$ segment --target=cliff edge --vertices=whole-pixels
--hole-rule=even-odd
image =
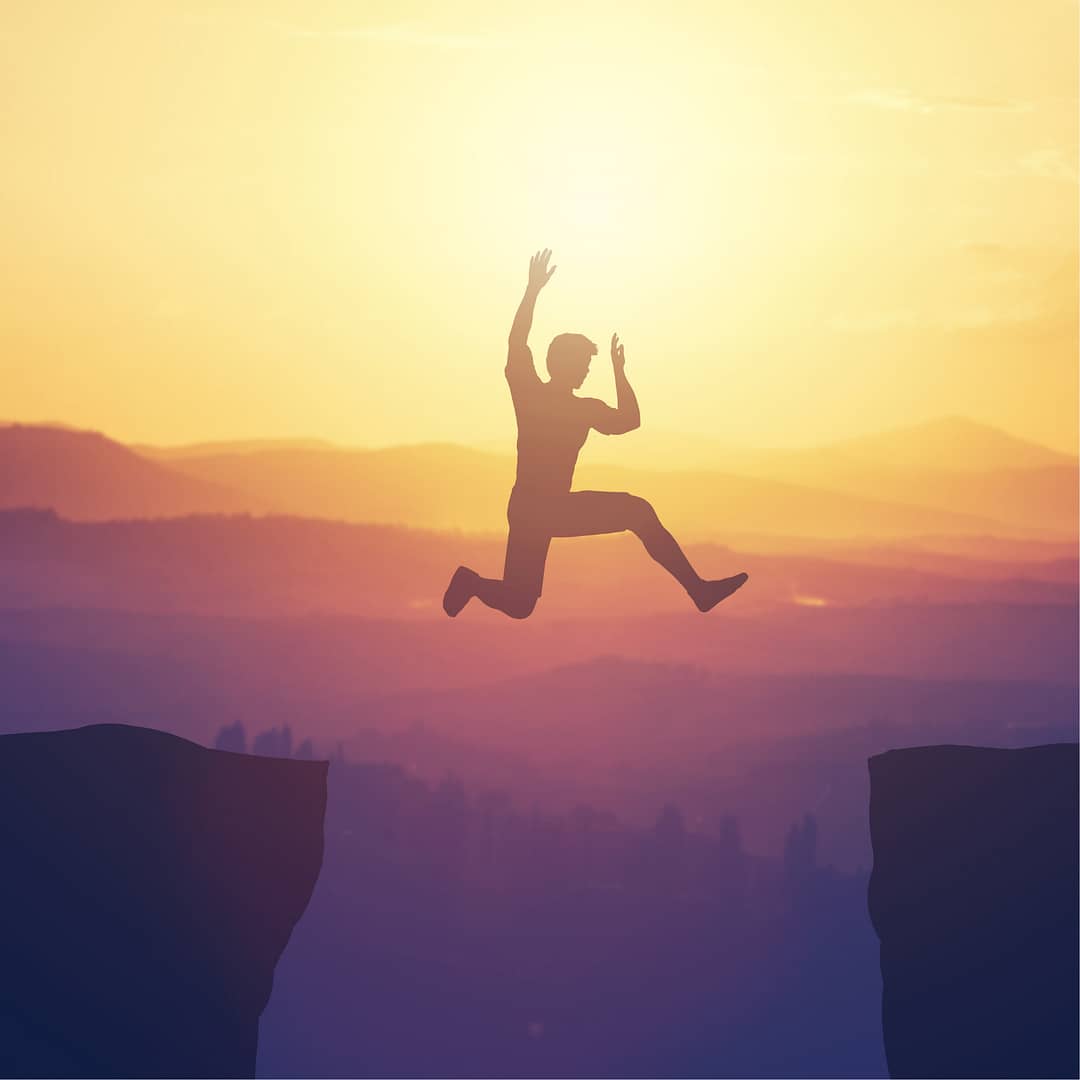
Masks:
[[[1012,750],[946,746],[896,750],[870,758],[870,822],[874,862],[869,888],[869,913],[881,942],[882,1010],[886,1058],[893,1077],[1077,1077],[1080,1066],[1078,1047],[1078,755],[1075,743]]]
[[[327,764],[320,762],[280,760],[209,750],[159,731],[120,725],[99,725],[76,730],[0,736],[0,1059],[0,1074],[23,1076],[254,1076],[259,1015],[269,999],[275,965],[310,897],[322,862]]]

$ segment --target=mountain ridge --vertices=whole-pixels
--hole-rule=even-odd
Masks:
[[[268,615],[313,612],[443,619],[439,601],[450,569],[461,560],[481,569],[498,567],[504,554],[501,535],[474,536],[385,525],[266,515],[196,515],[179,518],[76,523],[43,510],[0,510],[0,604],[41,607],[60,602],[127,609]],[[739,567],[758,583],[728,609],[734,617],[794,606],[864,607],[910,600],[1073,602],[1078,584],[1075,567],[1063,560],[998,563],[931,555],[887,558],[871,550],[844,555],[818,551],[762,554],[710,543],[686,547],[692,562],[710,574]],[[609,536],[554,544],[544,611],[581,617],[595,610],[620,613],[686,610],[683,592],[654,567],[633,537]]]
[[[196,510],[228,512],[261,508],[261,501],[217,483],[193,477],[147,459],[101,433],[56,427],[13,425],[0,428],[0,507],[48,506],[76,519],[171,516]]]
[[[513,457],[458,444],[430,443],[373,449],[341,449],[330,446],[247,442],[227,452],[206,453],[196,448],[166,459],[145,456],[101,434],[19,425],[0,429],[0,506],[50,506],[69,517],[84,519],[171,516],[200,512],[290,513],[310,517],[399,524],[431,530],[503,531],[505,501],[513,480]],[[1004,466],[984,472],[883,465],[869,469],[788,456],[780,466],[733,460],[722,469],[669,469],[606,463],[591,458],[587,449],[578,473],[579,487],[635,491],[653,500],[666,523],[686,539],[721,538],[730,527],[746,534],[784,532],[809,538],[889,537],[939,534],[1058,538],[1075,536],[1078,516],[1076,470],[1072,465]]]
[[[1000,449],[1013,451],[1002,464],[1024,467],[1028,465],[1077,465],[1080,455],[1068,453],[994,425],[957,414],[952,414],[910,424],[899,425],[842,439],[811,443],[795,447],[757,446],[727,442],[705,434],[662,431],[657,433],[635,432],[623,445],[631,446],[651,437],[654,442],[674,442],[695,450],[695,459],[700,460],[701,451],[737,457],[747,454],[777,455],[800,454],[893,444],[898,440],[925,441],[927,437],[978,440],[984,445],[996,444]],[[489,440],[478,444],[439,440],[426,440],[363,446],[316,437],[269,438],[222,440],[177,444],[127,444],[140,453],[163,458],[219,453],[246,452],[251,449],[297,448],[351,451],[400,449],[406,447],[461,446],[500,456],[513,453],[513,439]],[[687,461],[681,461],[679,468],[690,467]]]

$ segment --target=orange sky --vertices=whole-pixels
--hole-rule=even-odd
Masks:
[[[552,246],[559,269],[541,300],[533,338],[538,356],[554,332],[578,329],[601,341],[620,331],[647,425],[766,446],[814,443],[945,414],[965,414],[1064,449],[1075,449],[1077,434],[1077,4],[1063,0],[882,4],[853,0],[768,0],[755,4],[546,4],[531,10],[492,3],[190,2],[41,3],[7,11],[0,32],[0,235],[0,419],[68,421],[132,440],[171,442],[259,435],[316,435],[351,444],[507,438],[513,421],[501,375],[506,335],[533,249]],[[585,390],[610,395],[610,373],[598,364]]]

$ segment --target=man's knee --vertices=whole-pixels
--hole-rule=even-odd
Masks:
[[[627,495],[626,513],[628,522],[627,528],[640,537],[653,533],[660,525],[659,518],[650,503],[645,499],[638,496]]]
[[[538,600],[538,595],[530,591],[522,591],[514,590],[506,599],[503,610],[506,614],[515,619],[525,619],[532,613]]]

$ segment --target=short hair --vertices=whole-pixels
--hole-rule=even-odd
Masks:
[[[560,369],[564,370],[567,364],[595,355],[598,351],[597,345],[581,333],[563,333],[555,336],[548,347],[546,365],[549,373],[554,376]]]

